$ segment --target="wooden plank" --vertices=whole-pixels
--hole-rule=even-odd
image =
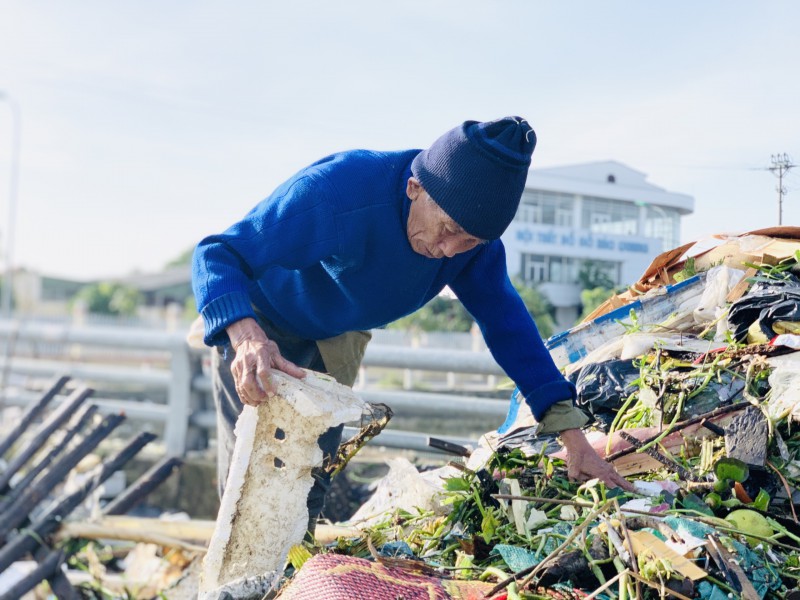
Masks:
[[[756,275],[758,271],[757,269],[751,267],[745,272],[744,276],[738,284],[731,289],[726,298],[726,302],[733,303],[744,295],[751,285],[750,279]]]
[[[124,516],[106,516],[94,521],[68,521],[62,526],[57,535],[57,540],[64,540],[73,537],[82,537],[90,539],[112,539],[158,543],[155,538],[177,540],[207,546],[215,526],[215,520],[205,520],[168,521],[155,518],[147,518]],[[340,537],[356,537],[362,535],[362,531],[356,528],[322,524],[319,524],[315,531],[315,537],[318,542],[324,544],[334,541]]]

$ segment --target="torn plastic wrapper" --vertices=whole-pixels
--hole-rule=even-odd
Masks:
[[[800,350],[800,335],[796,334],[782,334],[777,336],[770,341],[770,345],[775,346],[782,346],[796,350]]]
[[[629,361],[644,354],[657,347],[667,350],[704,354],[723,345],[718,342],[709,342],[684,333],[672,333],[663,331],[637,332],[627,333],[609,341],[591,351],[579,360],[564,367],[564,372],[568,377],[573,378],[575,373],[590,365],[620,359]]]
[[[537,422],[532,413],[528,404],[519,390],[515,389],[510,398],[509,407],[505,421],[495,432],[490,432],[481,437],[479,446],[473,453],[467,464],[468,468],[475,470],[487,462],[493,452],[501,448],[520,448],[528,457],[540,453],[546,446],[553,451],[560,450],[560,445],[556,442],[557,434],[538,434]]]

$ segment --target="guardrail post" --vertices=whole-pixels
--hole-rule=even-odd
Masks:
[[[167,455],[182,456],[186,453],[187,435],[189,423],[192,376],[190,350],[186,342],[182,340],[171,345],[171,380],[168,388],[167,403],[169,410],[169,414],[165,424],[164,436]]]

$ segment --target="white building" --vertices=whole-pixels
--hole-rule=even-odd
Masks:
[[[580,313],[580,296],[579,273],[587,262],[607,275],[617,285],[628,285],[636,281],[657,254],[680,244],[680,216],[693,213],[694,200],[691,196],[667,191],[646,181],[646,175],[614,161],[530,170],[520,206],[514,221],[502,237],[506,248],[509,273],[541,289],[555,307],[557,325],[565,328],[573,325]]]

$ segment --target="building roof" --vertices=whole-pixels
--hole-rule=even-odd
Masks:
[[[526,189],[533,189],[613,199],[673,208],[677,209],[682,214],[691,214],[694,208],[694,198],[688,195],[668,191],[647,181],[647,175],[616,161],[600,161],[549,168],[533,168],[528,174]]]
[[[179,285],[189,285],[191,281],[191,267],[189,264],[170,268],[161,272],[149,273],[137,273],[118,278],[115,278],[115,282],[133,287],[143,292],[155,291],[166,288]]]

